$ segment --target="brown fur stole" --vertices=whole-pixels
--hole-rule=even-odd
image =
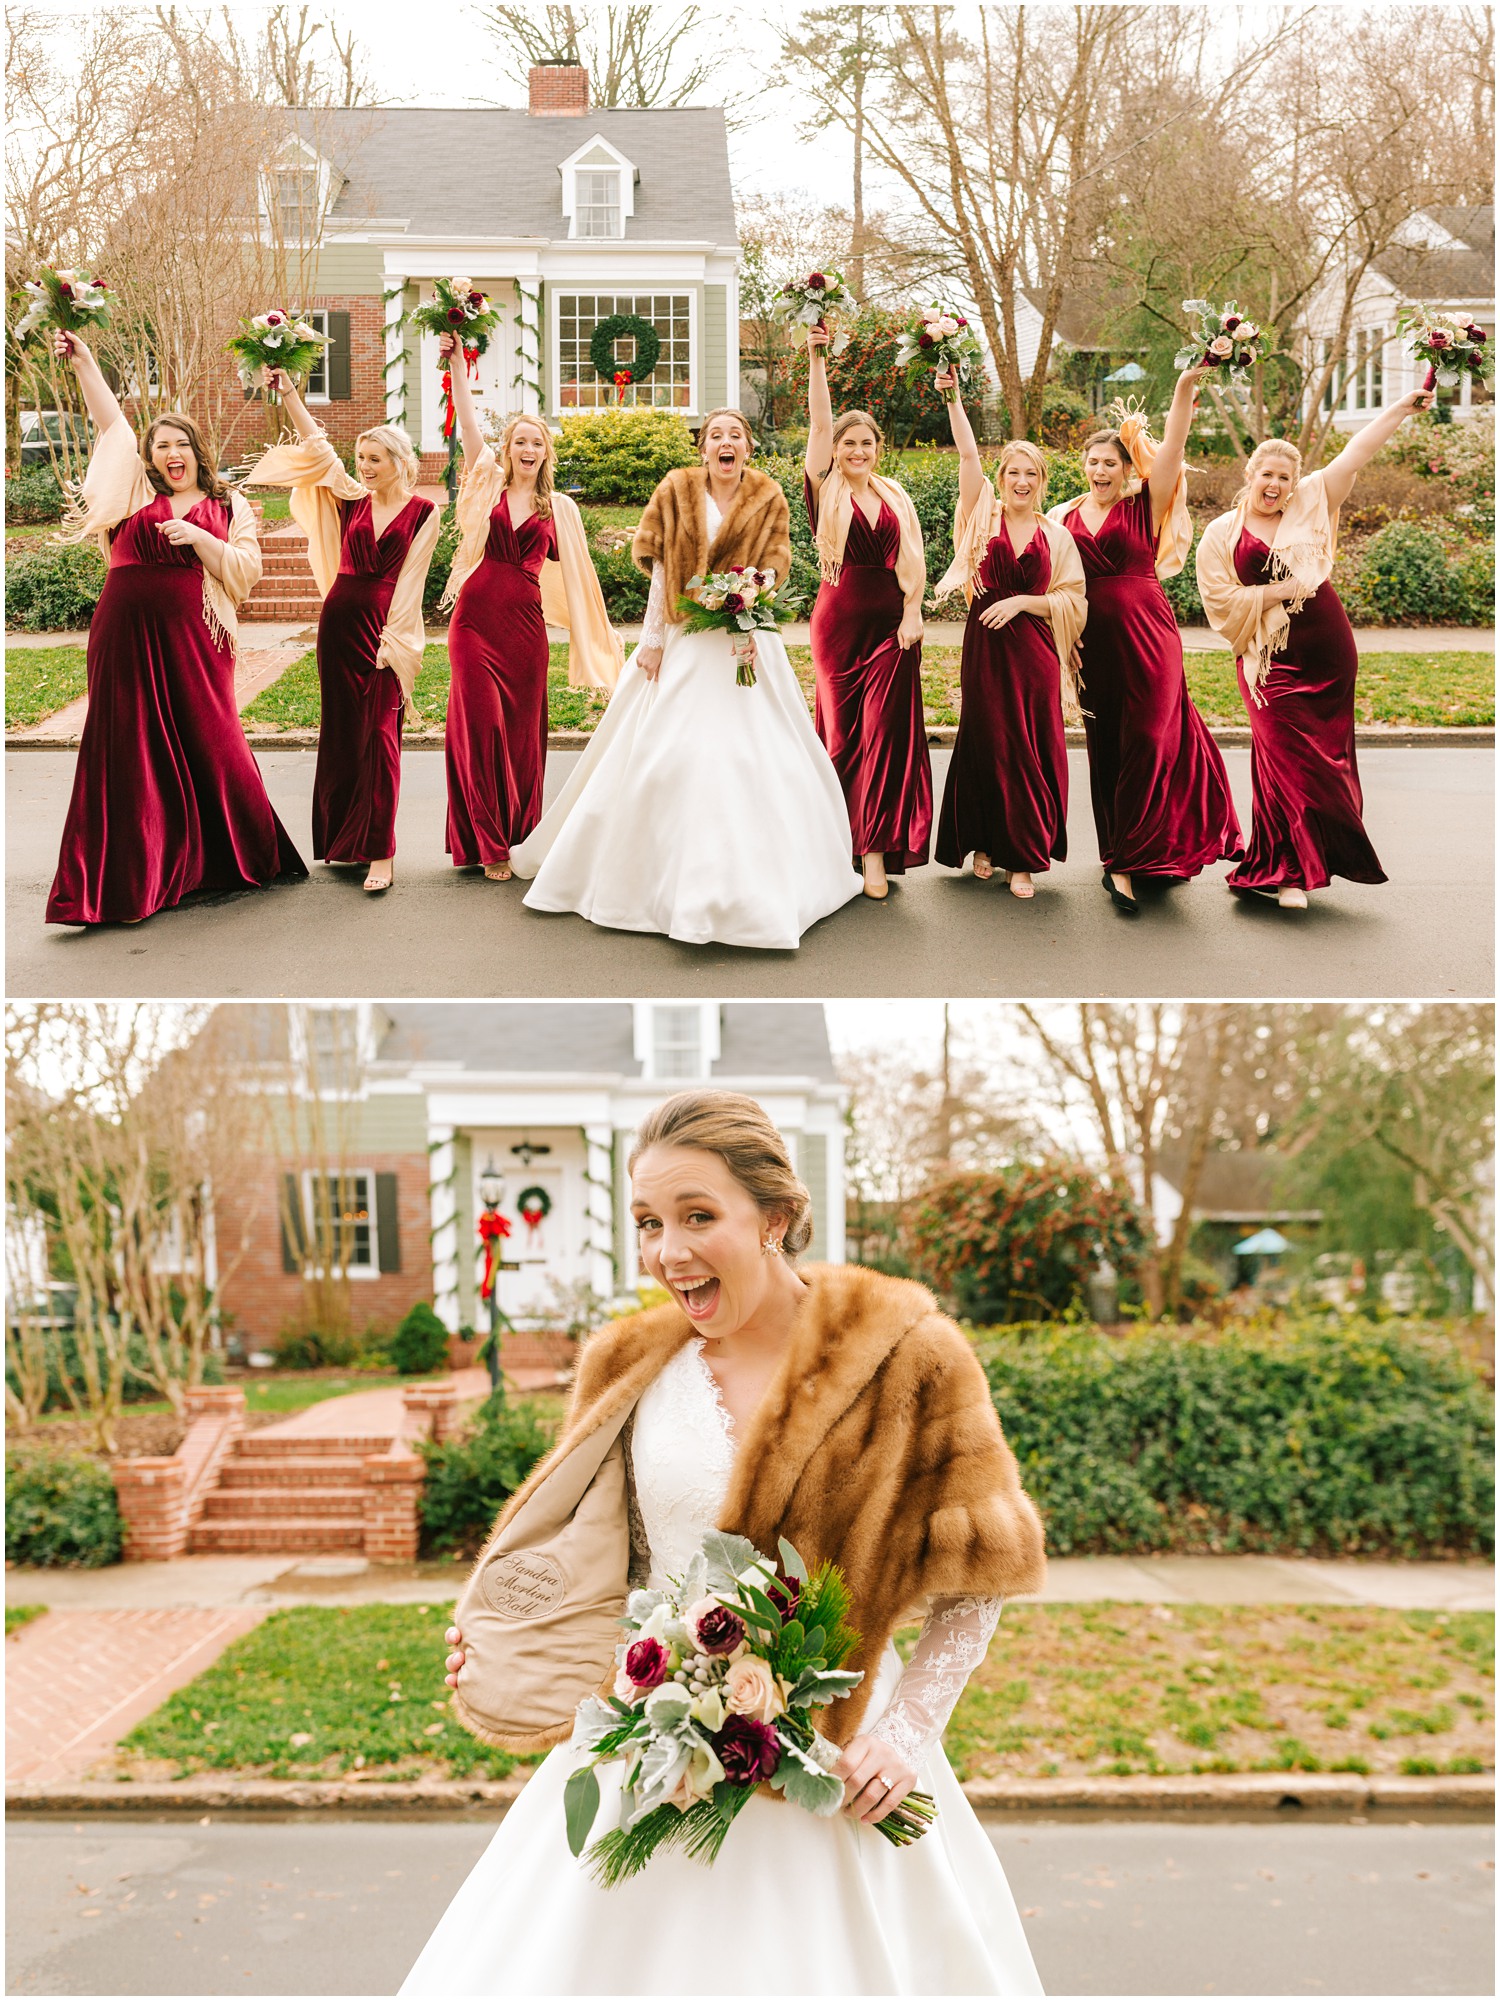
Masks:
[[[780,485],[766,473],[746,467],[737,497],[710,545],[707,530],[708,473],[706,467],[674,469],[659,483],[639,523],[632,544],[632,561],[649,575],[658,560],[665,568],[665,616],[670,623],[681,623],[677,602],[691,576],[733,568],[769,569],[784,583],[791,565],[789,509]]]

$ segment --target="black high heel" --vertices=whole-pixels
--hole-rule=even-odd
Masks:
[[[1110,872],[1106,870],[1102,877],[1102,886],[1109,895],[1114,907],[1122,914],[1132,917],[1139,916],[1140,906],[1133,895],[1128,895],[1118,889]]]

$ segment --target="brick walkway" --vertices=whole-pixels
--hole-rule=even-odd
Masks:
[[[142,1610],[58,1610],[24,1627],[6,1642],[6,1767],[8,1785],[58,1784],[84,1778],[130,1728],[215,1661],[231,1642],[253,1628],[265,1614],[264,1608],[222,1608],[210,1611],[179,1607]]]

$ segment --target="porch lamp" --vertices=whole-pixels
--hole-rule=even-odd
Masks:
[[[489,1313],[489,1334],[481,1353],[487,1364],[491,1382],[491,1405],[503,1404],[504,1395],[500,1356],[500,1330],[512,1325],[499,1306],[499,1280],[501,1272],[510,1267],[503,1258],[503,1244],[511,1226],[498,1210],[504,1191],[504,1179],[490,1156],[477,1184],[483,1209],[476,1225],[484,1260],[480,1291]]]

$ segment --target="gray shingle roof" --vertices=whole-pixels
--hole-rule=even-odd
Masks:
[[[1394,247],[1375,260],[1375,268],[1409,298],[1431,302],[1442,299],[1490,299],[1495,293],[1494,243],[1496,238],[1493,205],[1467,207],[1435,206],[1423,212],[1461,242],[1463,248],[1433,249]]]
[[[638,1077],[641,1067],[633,1053],[633,1014],[630,1002],[542,1002],[382,1003],[382,1011],[391,1024],[377,1052],[381,1063],[456,1062],[468,1071],[612,1073]],[[721,1058],[714,1067],[714,1077],[809,1076],[822,1082],[836,1079],[823,1009],[820,1003],[724,1003],[721,1013]]]
[[[707,107],[592,111],[584,116],[534,116],[524,109],[376,107],[315,112],[300,119],[304,136],[348,178],[332,212],[333,224],[355,229],[363,218],[408,218],[410,236],[566,238],[560,165],[598,134],[633,162],[638,175],[624,241],[737,241],[723,111]]]

